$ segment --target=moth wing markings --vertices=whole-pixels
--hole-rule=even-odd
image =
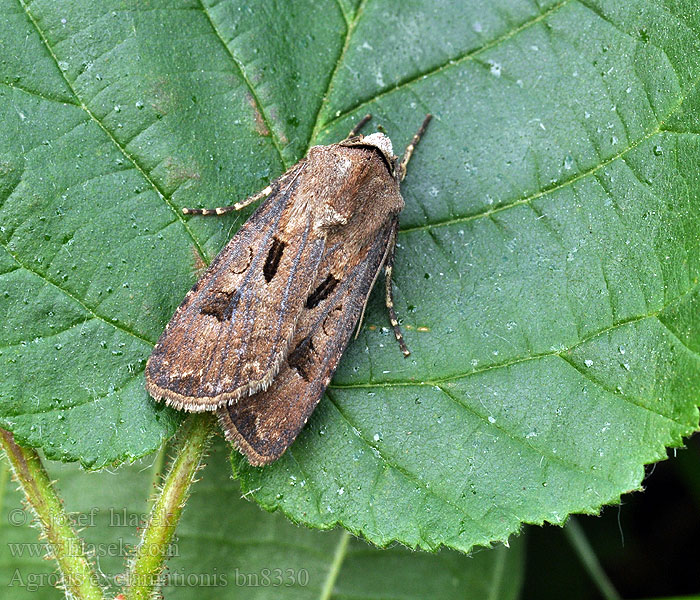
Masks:
[[[292,443],[305,424],[320,400],[337,367],[344,350],[350,339],[386,254],[386,248],[392,238],[392,230],[395,225],[393,221],[376,236],[363,261],[357,262],[330,295],[314,309],[304,311],[298,322],[290,350],[277,375],[268,389],[240,399],[217,409],[218,418],[227,439],[246,455],[250,463],[255,466],[267,464],[279,458]],[[289,363],[296,350],[306,339],[311,341],[311,355],[305,363],[302,356],[296,366]]]
[[[209,330],[204,335],[197,325],[200,318],[200,312],[194,305],[202,305],[207,296],[211,296],[214,289],[222,287],[222,276],[225,272],[226,267],[236,263],[244,252],[248,253],[260,230],[271,229],[279,221],[287,198],[286,189],[280,189],[267,197],[212,262],[204,274],[187,294],[169,322],[157,343],[146,367],[147,389],[152,396],[176,407],[195,411],[199,405],[196,398],[192,398],[191,386],[187,386],[187,377],[191,377],[200,368],[194,360],[188,360],[199,345],[200,355],[211,348],[210,339],[214,334]],[[215,323],[208,323],[210,330]]]
[[[192,411],[213,410],[219,404],[239,397],[251,388],[268,382],[275,375],[293,333],[296,316],[288,320],[286,326],[290,331],[279,332],[279,325],[296,306],[290,301],[285,310],[276,305],[278,336],[255,335],[252,345],[246,335],[254,327],[269,333],[269,327],[260,327],[260,319],[255,319],[257,303],[267,295],[279,301],[279,286],[275,280],[271,296],[262,271],[272,240],[290,208],[290,199],[303,166],[298,165],[279,189],[269,195],[214,260],[206,272],[187,295],[162,334],[147,364],[146,373],[147,387],[152,396],[178,408]],[[288,255],[294,256],[292,271],[306,270],[314,273],[323,251],[324,239],[297,236],[291,231]],[[213,298],[222,293],[231,295],[231,304],[220,320],[209,309]],[[288,290],[291,274],[282,284],[282,292],[288,295],[296,290]],[[302,287],[314,279],[302,276],[295,285]],[[250,262],[242,272],[240,267],[246,260]],[[302,289],[300,304],[307,297]],[[304,229],[311,231],[307,223]]]
[[[241,310],[236,309],[225,331],[221,331],[223,339],[217,343],[218,347],[211,355],[210,363],[205,370],[203,385],[217,390],[217,405],[267,387],[276,375],[286,354],[311,283],[323,254],[325,238],[315,237],[310,216],[301,235],[293,234],[284,252],[294,258],[285,265],[289,271],[278,270],[280,277],[273,277],[262,290],[261,281],[242,287]],[[231,385],[237,386],[238,392],[230,393]],[[236,342],[240,343],[239,350],[234,349]]]

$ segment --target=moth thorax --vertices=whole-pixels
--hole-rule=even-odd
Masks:
[[[321,227],[330,227],[346,225],[352,216],[351,208],[355,208],[351,205],[336,205],[332,202],[326,201],[323,205],[318,225]]]

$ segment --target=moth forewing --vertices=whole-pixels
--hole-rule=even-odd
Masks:
[[[221,404],[266,387],[277,373],[293,334],[295,324],[323,254],[325,233],[314,230],[311,217],[292,219],[294,190],[298,180],[290,180],[289,184],[269,196],[220,253],[182,302],[155,347],[146,367],[147,388],[150,394],[177,408],[193,411],[214,410]]]
[[[353,136],[333,145],[312,147],[305,158],[249,201],[216,209],[185,209],[186,214],[223,214],[267,195],[260,206],[216,258],[182,302],[155,347],[146,367],[147,389],[154,398],[188,411],[216,410],[227,437],[257,466],[276,460],[294,440],[321,397],[362,314],[367,298],[381,268],[386,267],[386,302],[394,331],[404,353],[408,355],[393,307],[391,273],[398,215],[404,205],[399,189],[410,156],[430,118],[429,114],[401,160],[394,156],[390,139],[381,133]]]
[[[322,300],[319,295],[299,319],[289,352],[277,376],[268,389],[220,407],[217,412],[218,418],[227,439],[246,455],[251,465],[258,466],[270,463],[280,457],[294,440],[305,424],[320,400],[338,364],[356,325],[386,254],[386,249],[396,225],[396,219],[385,226],[349,267],[344,276]],[[321,267],[320,274],[327,270]]]

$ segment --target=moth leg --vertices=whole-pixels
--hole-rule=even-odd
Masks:
[[[345,139],[348,139],[358,135],[363,126],[368,123],[372,116],[371,114],[367,114],[353,127]]]
[[[422,124],[419,129],[413,137],[406,149],[399,165],[399,177],[402,182],[406,175],[407,165],[411,157],[416,145],[417,145],[425,131],[429,123],[432,118],[432,114],[427,114]]]
[[[222,215],[235,210],[239,210],[250,204],[268,196],[273,190],[273,185],[271,184],[259,192],[251,196],[244,200],[229,206],[219,207],[211,209],[182,208],[182,212],[186,214],[203,215],[207,216],[212,215]]]
[[[410,356],[410,352],[406,344],[399,324],[397,315],[394,307],[393,296],[392,273],[395,249],[396,235],[397,228],[394,228],[389,244],[388,253],[385,265],[385,301],[389,314],[390,321],[397,341],[405,357]]]
[[[404,355],[409,356],[410,352],[405,343],[403,336],[394,307],[393,298],[392,273],[396,236],[398,228],[398,219],[395,220],[383,257],[371,284],[369,290],[371,291],[382,269],[385,268],[385,300],[394,334]],[[357,324],[355,340],[359,335],[369,297],[369,291],[368,293]]]

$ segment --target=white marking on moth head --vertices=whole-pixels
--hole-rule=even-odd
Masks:
[[[391,141],[387,136],[380,132],[376,132],[363,138],[361,143],[364,145],[371,145],[377,147],[389,157],[393,156],[393,149]]]

